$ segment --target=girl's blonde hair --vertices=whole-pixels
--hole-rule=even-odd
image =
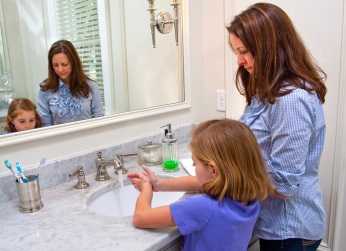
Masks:
[[[41,120],[39,115],[37,111],[36,112],[36,107],[34,103],[29,99],[25,98],[17,98],[12,101],[9,106],[7,115],[6,120],[5,130],[8,132],[15,132],[17,131],[15,127],[12,122],[16,117],[18,114],[18,110],[33,111],[35,114],[36,121],[35,128],[37,128],[41,127]]]
[[[213,164],[217,169],[219,175],[202,186],[205,193],[222,201],[226,197],[242,202],[249,202],[255,200],[264,200],[271,194],[275,192],[275,190],[269,179],[261,153],[255,137],[249,128],[242,123],[234,120],[226,119],[220,120],[212,120],[201,123],[198,127],[194,129],[190,146],[193,155],[207,167]]]

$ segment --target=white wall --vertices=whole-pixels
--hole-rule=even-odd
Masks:
[[[328,1],[321,0],[307,1],[291,0],[293,1],[277,0],[272,1],[265,1],[276,4],[285,10],[291,18],[307,47],[318,63],[327,74],[328,78],[326,83],[328,90],[324,107],[327,127],[327,132],[324,152],[321,159],[320,172],[321,183],[324,197],[324,202],[328,217],[329,226],[325,240],[329,248],[332,248],[334,237],[334,218],[335,202],[333,205],[333,200],[335,187],[334,172],[337,172],[336,162],[339,161],[336,157],[336,142],[338,115],[338,108],[345,102],[339,97],[340,85],[344,84],[340,78],[340,73],[342,49],[343,2],[342,0]],[[228,88],[230,95],[228,116],[237,117],[242,113],[244,102],[236,90],[234,84],[234,77],[235,62],[229,49],[227,56],[229,68],[233,69],[233,73],[227,73]],[[256,2],[251,0],[226,0],[226,20],[230,20],[234,14],[236,14],[243,10],[248,6]],[[342,249],[335,249],[336,251]]]
[[[150,29],[150,16],[147,10],[148,6],[147,1],[139,0],[134,0],[130,1],[124,1],[126,45],[128,72],[128,85],[130,110],[134,110],[146,107],[150,107],[168,103],[175,103],[182,100],[181,87],[176,83],[180,83],[179,74],[179,68],[182,64],[179,64],[179,47],[176,46],[175,41],[174,28],[170,34],[161,34],[156,29],[156,48],[152,48],[151,34]],[[161,11],[174,12],[168,1],[155,1],[156,15]],[[142,22],[134,22],[133,17]]]
[[[345,212],[346,204],[346,102],[343,100],[346,95],[346,87],[344,84],[346,80],[346,24],[345,26],[346,18],[346,5],[343,5],[344,13],[343,19],[344,21],[343,31],[342,50],[340,65],[340,80],[341,84],[339,90],[338,120],[336,124],[337,126],[336,136],[335,167],[333,178],[333,183],[334,193],[331,202],[333,206],[333,209],[331,213],[334,225],[333,231],[332,246],[334,251],[344,250],[346,245],[345,235],[346,229],[346,210]]]
[[[0,148],[0,160],[9,159],[21,161],[25,165],[31,165],[39,162],[43,156],[50,160],[78,153],[101,148],[127,141],[133,138],[160,132],[159,127],[169,122],[173,122],[173,127],[184,124],[188,124],[198,122],[206,119],[218,117],[224,117],[224,113],[216,112],[216,104],[215,97],[216,89],[224,87],[224,17],[223,1],[194,0],[190,0],[190,9],[189,22],[190,49],[191,63],[190,68],[192,100],[192,109],[168,113],[163,115],[153,116],[128,122],[124,122],[105,127],[92,129],[80,132],[66,134],[66,135],[53,138],[49,138],[21,144],[4,147]],[[3,175],[8,173],[2,168],[0,171]]]
[[[17,83],[21,88],[26,87],[26,97],[36,100],[39,87],[39,83],[43,81],[47,76],[48,69],[47,64],[47,57],[46,30],[43,13],[43,1],[22,0],[20,1],[15,1],[17,6],[18,16],[19,30],[16,30],[15,27],[9,27],[15,37],[8,46],[12,47],[12,42],[17,43],[19,39],[21,43],[21,48],[23,52],[23,57],[16,59],[24,64],[25,78],[22,82]],[[19,76],[20,72],[16,70],[23,70],[18,67],[18,65],[14,65],[12,69],[15,75]],[[13,50],[18,49],[16,48],[11,48]]]
[[[7,40],[7,44],[9,51],[9,57],[13,82],[14,92],[16,93],[16,97],[28,97],[32,99],[36,99],[39,82],[47,75],[46,52],[41,48],[46,48],[43,22],[42,5],[40,1],[29,1],[25,0],[17,1],[10,1],[2,0],[5,31]]]
[[[346,204],[346,104],[343,102],[339,108],[340,119],[337,123],[339,127],[337,131],[337,140],[336,147],[337,147],[335,155],[336,157],[336,162],[334,175],[334,195],[332,201],[334,207],[332,213],[334,222],[333,233],[333,250],[337,251],[345,249],[346,242],[345,238],[346,226],[346,210],[345,212]],[[340,93],[343,98],[346,94],[346,87],[343,87]],[[342,69],[342,79],[346,81],[346,71]],[[346,52],[346,48],[344,48],[344,62],[343,66],[345,66]]]

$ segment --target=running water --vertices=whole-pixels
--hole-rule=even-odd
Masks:
[[[118,181],[120,185],[120,188],[123,188],[124,186],[123,174],[122,170],[119,170],[118,175]]]

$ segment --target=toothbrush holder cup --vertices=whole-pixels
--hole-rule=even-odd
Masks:
[[[37,175],[28,175],[27,178],[28,178],[28,182],[22,183],[18,182],[18,180],[16,181],[16,185],[19,198],[19,210],[24,213],[31,213],[40,210],[43,206],[41,199],[39,181],[39,176]]]

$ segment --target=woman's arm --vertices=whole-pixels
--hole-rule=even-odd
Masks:
[[[91,91],[92,98],[91,101],[91,114],[93,118],[98,117],[104,116],[104,112],[103,107],[101,101],[101,97],[100,93],[98,89],[97,83],[92,81],[89,81],[89,83]]]
[[[42,126],[49,126],[53,124],[53,119],[49,106],[47,98],[48,93],[41,90],[40,90],[38,95],[37,108],[40,118],[41,118]]]
[[[298,89],[293,91],[289,94],[278,99],[271,109],[269,120],[271,132],[271,150],[266,161],[270,175],[279,193],[289,197],[296,193],[299,189],[302,178],[306,170],[306,162],[309,157],[309,149],[311,136],[315,127],[314,117],[315,117],[312,99],[312,95],[303,90]]]

